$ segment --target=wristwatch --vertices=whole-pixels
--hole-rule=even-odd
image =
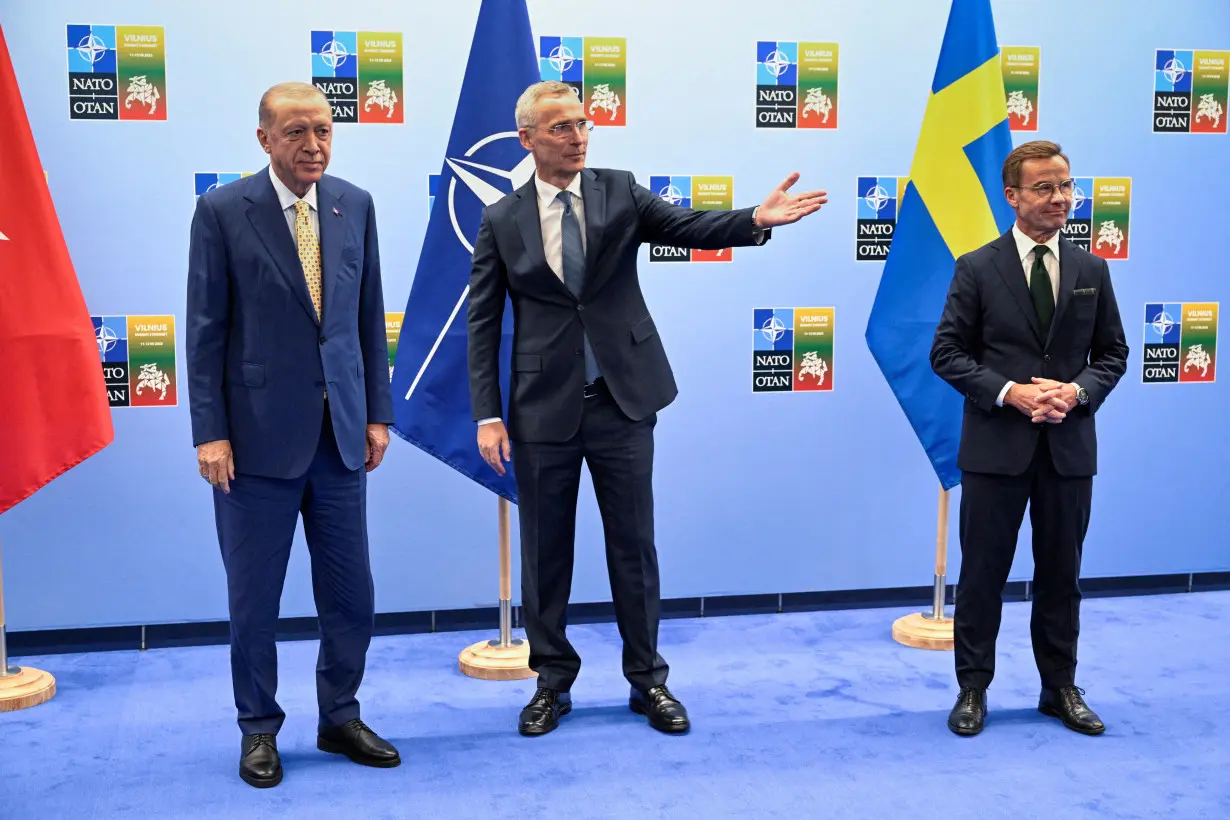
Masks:
[[[1088,404],[1090,400],[1090,397],[1086,389],[1078,385],[1074,385],[1076,388],[1076,397],[1079,404],[1083,406]]]

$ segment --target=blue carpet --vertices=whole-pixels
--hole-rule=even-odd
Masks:
[[[471,680],[456,672],[456,652],[489,633],[418,635],[375,639],[361,696],[367,722],[398,745],[405,761],[399,769],[374,771],[316,751],[313,678],[316,644],[303,642],[281,644],[281,700],[289,715],[279,739],[287,774],[280,788],[255,791],[236,777],[239,737],[233,718],[226,647],[213,647],[38,657],[31,663],[56,675],[60,692],[50,704],[0,717],[0,816],[64,818],[160,817],[567,818],[894,818],[934,816],[949,818],[1230,818],[1230,591],[1085,601],[1078,680],[1109,727],[1103,737],[1081,737],[1035,711],[1037,680],[1028,639],[1028,604],[1007,605],[987,728],[977,739],[956,738],[944,726],[954,695],[951,654],[903,648],[888,637],[895,610],[845,611],[667,621],[662,624],[661,649],[672,666],[671,686],[689,707],[695,727],[689,736],[660,736],[627,709],[615,625],[577,626],[569,630],[585,661],[570,714],[552,735],[528,740],[517,735],[514,722],[534,683],[494,683]]]

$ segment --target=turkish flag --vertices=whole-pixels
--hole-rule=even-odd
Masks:
[[[61,474],[110,444],[114,434],[98,349],[92,322],[62,233],[32,135],[3,32],[0,27],[0,346],[6,390],[0,401],[0,514],[15,505]]]

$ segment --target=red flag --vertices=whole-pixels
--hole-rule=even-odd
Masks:
[[[113,429],[93,325],[66,246],[35,145],[3,33],[0,28],[0,294],[0,353],[3,357],[6,397],[0,403],[0,514],[59,476],[113,441]]]

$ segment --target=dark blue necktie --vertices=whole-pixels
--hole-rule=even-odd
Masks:
[[[562,255],[563,279],[566,286],[576,296],[580,296],[585,274],[585,261],[581,236],[581,225],[572,204],[572,195],[567,191],[560,191],[556,198],[563,204],[564,210],[562,217]],[[586,334],[584,341],[585,373],[587,383],[591,383],[602,376]]]

